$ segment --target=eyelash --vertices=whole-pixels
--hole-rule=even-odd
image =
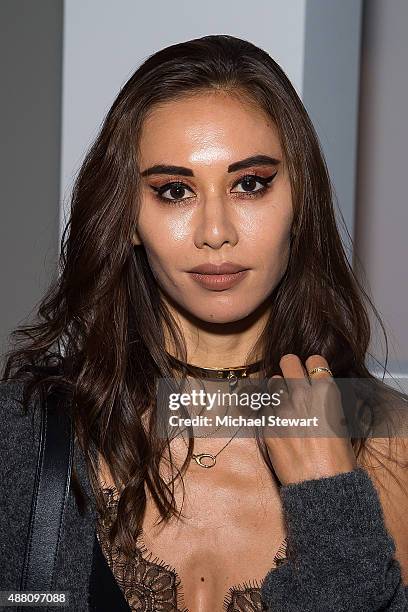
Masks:
[[[239,198],[254,198],[262,196],[270,187],[270,184],[277,174],[277,171],[269,177],[264,177],[254,174],[247,174],[241,177],[234,183],[233,188],[246,179],[252,178],[263,185],[261,188],[253,192],[236,192],[232,195]],[[180,181],[171,181],[162,186],[158,187],[151,185],[150,186],[153,191],[155,196],[158,200],[167,204],[181,206],[184,202],[188,202],[191,198],[172,199],[164,197],[162,194],[172,187],[177,186],[184,187],[191,192],[191,187]]]

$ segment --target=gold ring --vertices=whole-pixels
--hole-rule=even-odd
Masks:
[[[316,367],[309,371],[308,370],[308,375],[310,376],[318,372],[326,372],[333,376],[333,374],[329,368],[323,367]]]

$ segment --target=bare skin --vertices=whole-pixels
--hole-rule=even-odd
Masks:
[[[147,506],[143,522],[143,533],[137,544],[143,544],[151,554],[177,570],[183,590],[178,594],[178,605],[181,610],[185,606],[191,611],[223,611],[222,603],[231,587],[237,588],[242,587],[244,583],[259,586],[266,574],[274,565],[273,559],[286,535],[278,488],[271,478],[257,450],[254,439],[233,439],[220,455],[214,468],[205,470],[192,461],[183,477],[184,491],[180,480],[176,480],[175,493],[177,507],[182,509],[183,516],[180,520],[172,517],[169,522],[158,526],[159,514],[146,486]],[[220,438],[212,440],[198,440],[195,449],[216,452],[226,443],[227,439]],[[186,453],[186,445],[178,438],[171,443],[173,461],[180,467]],[[112,486],[113,482],[105,466],[101,477],[102,481]],[[162,472],[164,478],[170,481],[170,471],[163,460]]]
[[[162,173],[155,169],[142,177],[141,209],[132,242],[143,245],[164,300],[183,331],[187,346],[188,361],[203,367],[231,367],[241,365],[263,328],[269,314],[268,297],[286,270],[293,213],[290,184],[276,128],[264,113],[230,95],[208,93],[167,103],[153,110],[143,126],[140,142],[140,167],[142,172],[160,165],[181,167],[188,170]],[[145,516],[143,542],[154,555],[176,568],[183,586],[184,599],[181,603],[191,610],[222,610],[222,600],[232,585],[255,579],[261,581],[272,566],[272,560],[285,535],[279,491],[251,438],[233,439],[222,453],[213,469],[203,469],[192,462],[184,478],[185,492],[183,512],[188,519],[154,527],[158,515],[149,494]],[[350,442],[343,438],[277,439],[267,439],[268,450],[280,481],[285,484],[347,472],[358,466]],[[189,269],[201,263],[219,263],[230,261],[249,267],[249,273],[234,287],[220,291],[205,289],[192,278]],[[408,539],[401,528],[397,505],[387,503],[383,492],[378,488],[386,514],[386,523],[397,545],[397,556],[403,568],[404,580],[408,583]],[[317,366],[330,367],[321,355],[312,355],[303,365],[296,355],[284,355],[280,363],[283,378],[298,378],[309,384],[305,371]],[[194,451],[218,452],[227,439],[196,439]],[[233,164],[258,155],[275,159],[277,163],[258,163],[238,169]],[[177,439],[172,442],[172,449],[181,462],[187,452],[184,441]],[[114,483],[106,466],[101,466],[101,482]],[[182,502],[182,489],[178,480],[175,495],[178,509]],[[163,189],[166,184],[165,201],[158,199],[155,189]],[[407,504],[393,488],[392,495],[408,510]],[[304,459],[300,462],[289,459],[298,455]],[[330,377],[327,372],[317,376]]]

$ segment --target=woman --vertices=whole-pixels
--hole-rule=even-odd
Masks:
[[[218,34],[182,43],[160,50],[141,65],[121,90],[81,168],[73,190],[71,216],[63,238],[60,275],[41,304],[39,323],[16,331],[27,343],[9,354],[2,384],[4,486],[14,490],[4,498],[8,528],[4,528],[8,559],[3,588],[17,588],[32,489],[26,485],[35,464],[37,421],[20,415],[23,382],[27,393],[52,382],[72,392],[71,411],[75,426],[75,468],[57,566],[55,588],[70,590],[72,610],[103,609],[95,603],[106,585],[97,579],[102,557],[120,589],[125,610],[408,610],[408,535],[401,518],[408,509],[406,482],[407,443],[395,431],[393,447],[385,438],[334,436],[275,436],[268,429],[262,437],[161,438],[155,427],[157,381],[163,379],[205,381],[207,376],[229,376],[227,383],[262,377],[286,387],[286,414],[311,415],[318,405],[341,420],[344,415],[339,395],[333,392],[333,378],[364,379],[404,418],[406,397],[374,379],[365,365],[370,335],[364,292],[348,263],[336,227],[329,176],[314,129],[299,98],[283,71],[264,51],[243,40]],[[371,397],[359,397],[360,405],[375,411]],[[317,383],[323,383],[324,395],[317,394]],[[36,402],[27,395],[27,409]]]

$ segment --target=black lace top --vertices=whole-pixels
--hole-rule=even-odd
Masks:
[[[137,539],[137,543],[131,557],[126,557],[117,545],[111,546],[108,538],[109,528],[116,516],[118,499],[116,488],[106,487],[102,489],[107,504],[107,514],[105,519],[99,517],[97,521],[97,538],[106,560],[129,606],[132,611],[161,612],[190,612],[184,604],[184,599],[180,577],[175,568],[157,558],[152,559],[153,554],[146,549],[141,536]],[[230,588],[223,602],[223,609],[227,612],[259,612],[266,609],[262,603],[260,593],[261,586],[255,579],[252,584],[235,585]],[[286,558],[286,538],[282,543],[274,559],[275,566],[280,565]]]

